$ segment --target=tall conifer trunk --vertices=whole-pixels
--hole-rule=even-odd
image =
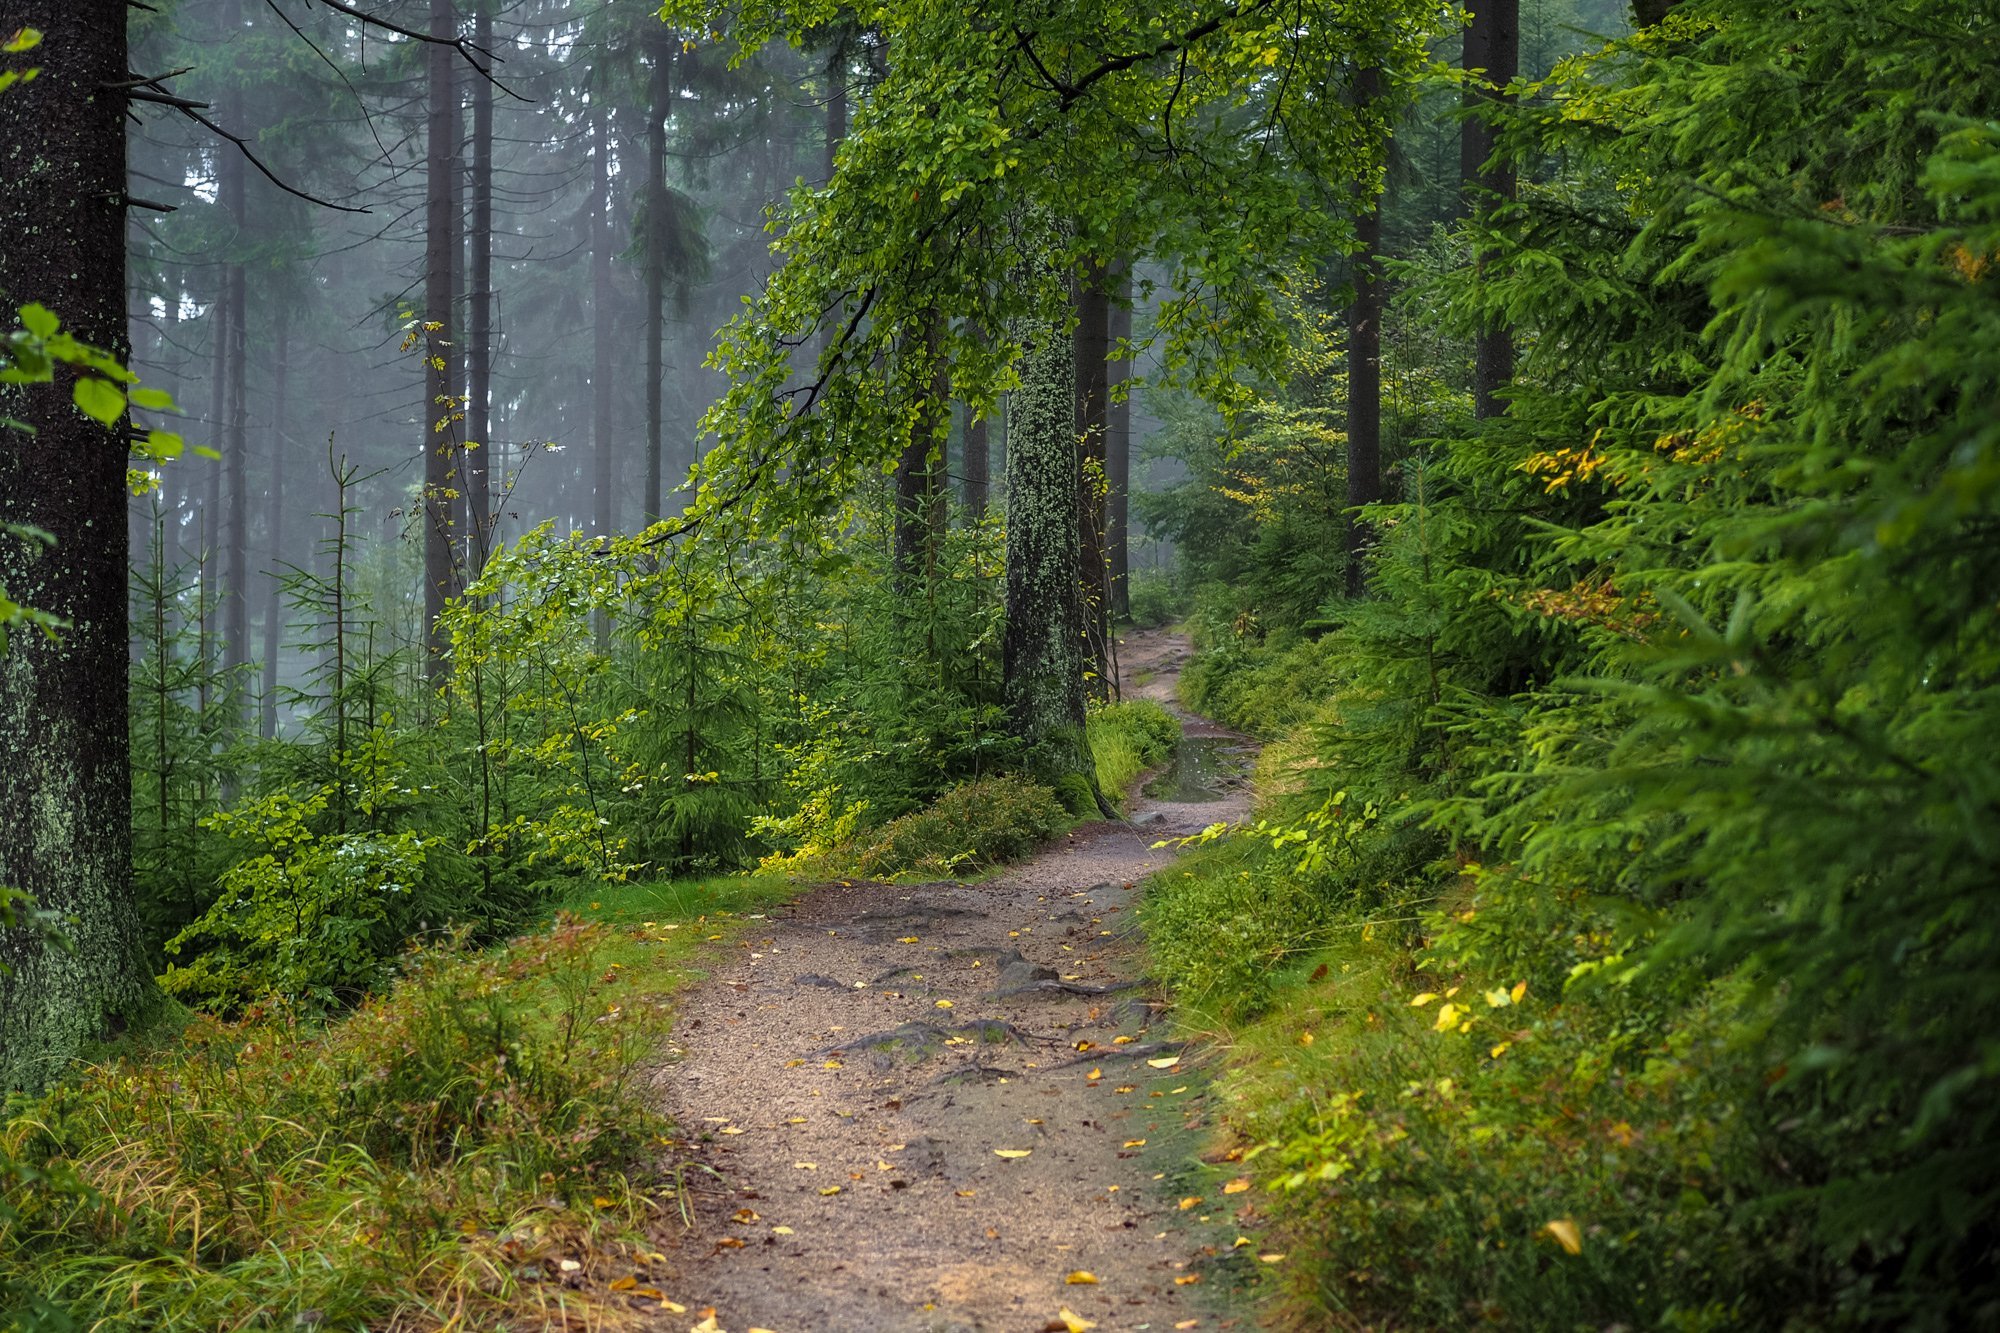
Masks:
[[[494,100],[491,81],[480,77],[473,82],[472,151],[468,229],[468,395],[465,436],[468,450],[465,465],[472,570],[482,570],[492,545],[492,491],[491,400],[493,280],[492,276]],[[476,0],[474,43],[483,52],[493,44],[493,0]]]
[[[429,35],[435,40],[427,46],[427,137],[425,321],[433,327],[425,340],[426,390],[420,415],[424,464],[424,608],[428,671],[433,679],[443,675],[446,644],[437,623],[446,601],[456,593],[455,520],[458,507],[452,497],[457,458],[457,433],[452,424],[453,398],[457,390],[446,349],[454,340],[452,303],[455,238],[451,188],[460,130],[451,42],[456,36],[455,0],[429,0]]]
[[[274,738],[277,730],[279,663],[284,615],[283,581],[278,571],[290,557],[285,547],[284,509],[287,466],[287,448],[284,434],[287,416],[289,377],[289,318],[280,310],[274,339],[273,408],[269,433],[271,444],[271,467],[266,516],[267,551],[260,698],[260,734],[266,741]]]
[[[1089,692],[1097,698],[1107,697],[1109,670],[1109,595],[1106,556],[1106,441],[1108,394],[1109,299],[1106,273],[1092,265],[1076,282],[1075,299],[1078,320],[1074,335],[1074,429],[1081,465],[1078,522],[1083,629],[1090,661]]]
[[[248,684],[245,669],[249,660],[249,593],[247,363],[247,276],[242,254],[249,242],[245,164],[241,153],[218,143],[218,193],[230,219],[231,231],[224,266],[228,341],[223,390],[225,419],[222,444],[225,494],[220,536],[223,556],[220,587],[224,730],[232,740],[243,727]],[[225,59],[236,62],[235,46],[244,36],[240,0],[226,0],[222,15]],[[242,100],[233,78],[219,105],[222,124],[235,125],[243,123]],[[233,796],[236,786],[233,769],[224,771],[224,794]]]
[[[646,447],[644,499],[641,523],[648,526],[662,516],[664,486],[663,417],[666,259],[668,195],[666,182],[667,148],[666,122],[671,103],[671,75],[674,47],[671,30],[662,22],[649,31],[646,42],[651,62],[648,87],[646,131],[647,168],[646,297]]]
[[[1106,446],[1108,492],[1106,525],[1110,616],[1115,620],[1129,620],[1131,427],[1131,406],[1129,395],[1112,395],[1108,408]],[[1116,288],[1110,310],[1109,339],[1114,349],[1129,345],[1132,329],[1132,282],[1130,261],[1122,260],[1117,264],[1114,279]],[[1107,382],[1114,391],[1131,379],[1132,362],[1128,351],[1114,351]]]
[[[53,536],[53,547],[0,535],[0,584],[20,603],[59,615],[69,623],[58,639],[30,632],[11,635],[0,657],[0,884],[26,891],[64,919],[65,950],[21,929],[0,930],[0,1087],[35,1086],[54,1076],[83,1043],[141,1006],[152,992],[133,937],[128,716],[126,441],[74,410],[68,373],[51,385],[0,390],[0,413],[34,425],[35,434],[8,430],[0,440],[0,523],[37,527]],[[113,90],[128,77],[123,0],[14,0],[4,22],[40,29],[45,40],[32,54],[40,76],[0,95],[0,143],[36,171],[0,170],[0,310],[37,302],[58,315],[78,338],[126,354],[124,99]]]
[[[1379,265],[1382,224],[1380,195],[1371,197],[1356,224],[1358,248],[1353,261],[1354,297],[1348,311],[1347,505],[1353,507],[1374,503],[1382,497],[1380,446],[1381,385],[1380,354],[1382,299]],[[1346,533],[1347,556],[1346,589],[1349,596],[1360,596],[1365,587],[1366,527],[1358,516],[1349,516]],[[1356,95],[1365,105],[1381,95],[1381,70],[1367,67],[1357,77]]]
[[[593,147],[593,189],[590,206],[593,325],[593,350],[591,432],[593,452],[592,482],[594,501],[591,512],[594,532],[600,537],[610,537],[614,523],[612,409],[612,302],[611,260],[614,241],[610,224],[610,112],[603,89],[593,89],[590,121]]]
[[[1483,82],[1491,87],[1469,92],[1467,97],[1489,102],[1502,96],[1500,92],[1519,72],[1519,0],[1479,0],[1465,38],[1464,68],[1483,70]],[[1461,168],[1465,190],[1473,195],[1471,211],[1481,213],[1516,196],[1516,174],[1511,162],[1494,159],[1496,137],[1492,127],[1479,118],[1467,119],[1462,134]],[[1501,323],[1484,328],[1476,335],[1473,390],[1476,416],[1481,420],[1500,414],[1504,407],[1498,395],[1513,377],[1515,352],[1511,327]]]
[[[1075,432],[1075,357],[1060,325],[1048,324],[1032,331],[1019,368],[1021,382],[1010,407],[1007,464],[1006,626],[1003,648],[1004,694],[1016,733],[1028,744],[1031,769],[1051,781],[1079,773],[1096,788],[1085,732],[1085,673],[1092,668],[1085,645],[1077,516],[1081,505],[1082,477]]]

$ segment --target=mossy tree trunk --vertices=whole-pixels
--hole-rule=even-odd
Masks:
[[[1103,808],[1085,734],[1086,672],[1092,668],[1085,633],[1078,516],[1082,505],[1082,474],[1075,423],[1075,361],[1071,341],[1053,322],[1031,331],[1019,369],[1021,381],[1011,403],[1006,466],[1006,630],[1003,647],[1004,694],[1016,732],[1028,745],[1030,772],[1058,786],[1075,789],[1080,777],[1094,803]]]
[[[7,392],[0,413],[32,424],[34,434],[8,430],[0,441],[0,523],[38,527],[54,537],[52,548],[0,537],[0,584],[23,603],[60,615],[69,623],[58,639],[17,632],[0,655],[0,884],[22,889],[65,917],[66,951],[22,930],[0,934],[0,1087],[31,1086],[47,1080],[82,1045],[152,996],[134,943],[131,874],[126,580],[128,547],[125,441],[74,410],[67,373],[54,383]],[[46,35],[31,57],[41,74],[0,96],[0,237],[0,309],[38,302],[57,314],[77,337],[125,354],[124,101],[114,88],[128,76],[123,0],[19,0],[0,26],[33,26]]]

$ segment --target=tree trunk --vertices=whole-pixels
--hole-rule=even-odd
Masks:
[[[968,522],[976,523],[985,517],[990,503],[991,481],[991,439],[989,418],[976,416],[968,406],[965,413],[962,435],[962,452],[963,496]]]
[[[1054,783],[1081,775],[1102,807],[1085,732],[1085,674],[1090,665],[1084,646],[1077,516],[1081,508],[1082,477],[1075,435],[1075,361],[1072,346],[1058,323],[1031,329],[1019,370],[1021,382],[1010,407],[1007,460],[1006,628],[1003,643],[1004,692],[1015,733],[1027,744],[1029,770]]]
[[[248,525],[247,318],[247,274],[241,258],[248,236],[245,162],[241,153],[218,144],[218,193],[232,223],[225,261],[229,343],[224,386],[225,420],[222,448],[225,477],[225,508],[222,518],[221,624],[223,729],[231,740],[243,729],[249,642],[248,601],[250,578]],[[227,0],[221,16],[230,51],[242,32],[241,0]],[[243,124],[242,98],[233,88],[223,96],[218,110],[224,125]],[[233,768],[224,771],[224,799],[232,799],[237,786]]]
[[[494,102],[491,81],[479,77],[473,81],[472,147],[473,158],[470,184],[468,302],[468,396],[465,433],[467,452],[465,463],[472,570],[482,571],[492,546],[493,510],[491,476],[492,462],[491,431],[493,189]],[[474,42],[482,50],[490,49],[493,41],[493,0],[476,0]]]
[[[591,198],[591,220],[593,317],[592,426],[594,504],[592,508],[594,532],[602,539],[612,535],[614,519],[613,489],[612,386],[613,297],[611,271],[614,240],[610,223],[610,115],[602,88],[593,91],[590,125],[593,144],[593,192]]]
[[[950,419],[948,378],[940,364],[944,332],[943,317],[934,311],[925,323],[923,349],[930,368],[924,392],[894,474],[895,500],[894,562],[899,583],[907,589],[935,575],[944,522],[944,469],[945,433]]]
[[[1503,96],[1500,92],[1519,72],[1519,0],[1481,0],[1466,35],[1465,58],[1467,69],[1484,68],[1483,81],[1492,87],[1467,94],[1488,102]],[[1473,208],[1479,213],[1516,196],[1516,174],[1510,162],[1494,159],[1496,137],[1492,126],[1477,118],[1465,121],[1461,162],[1468,191],[1477,190]],[[1511,327],[1501,323],[1484,328],[1476,335],[1473,391],[1476,417],[1483,420],[1500,414],[1504,408],[1498,394],[1513,378],[1515,354]]]
[[[282,565],[286,559],[284,518],[287,448],[284,434],[287,418],[289,318],[280,310],[274,340],[274,386],[271,431],[271,467],[266,526],[268,564],[264,612],[260,701],[260,734],[264,740],[274,739],[277,734],[279,662],[284,615]]]
[[[1106,536],[1108,547],[1110,615],[1120,622],[1130,618],[1129,575],[1129,538],[1131,450],[1131,398],[1114,394],[1109,404],[1106,437],[1108,496]],[[1119,260],[1114,277],[1116,288],[1110,310],[1109,337],[1114,350],[1107,383],[1112,390],[1127,384],[1131,377],[1132,361],[1128,350],[1115,350],[1130,343],[1132,327],[1132,281],[1130,260]]]
[[[1382,495],[1380,448],[1380,330],[1382,303],[1379,266],[1382,223],[1380,195],[1369,200],[1367,210],[1356,222],[1358,250],[1354,258],[1354,298],[1348,312],[1347,504],[1350,508],[1376,502]],[[1366,527],[1358,515],[1350,515],[1346,535],[1347,556],[1346,589],[1350,597],[1360,597],[1365,587]],[[1364,104],[1381,95],[1381,71],[1371,67],[1360,72],[1356,90]]]
[[[662,517],[664,484],[663,421],[666,256],[668,199],[666,182],[667,146],[666,123],[671,103],[672,32],[664,23],[654,24],[646,39],[651,61],[648,90],[646,136],[648,158],[646,260],[646,471],[642,525],[650,525]]]
[[[826,73],[828,83],[825,116],[823,180],[830,181],[834,173],[837,150],[848,130],[848,64],[849,56],[847,34],[843,29],[836,37],[828,56]]]
[[[1092,265],[1077,281],[1074,292],[1078,320],[1074,335],[1074,430],[1082,463],[1078,518],[1083,629],[1090,662],[1089,691],[1094,697],[1106,698],[1109,669],[1109,595],[1106,559],[1106,444],[1108,393],[1109,286],[1107,274]]]
[[[0,453],[0,524],[31,525],[52,534],[52,548],[0,536],[0,582],[19,603],[59,615],[69,623],[58,640],[30,632],[11,635],[0,658],[0,884],[32,893],[43,908],[63,914],[67,951],[21,929],[0,931],[0,1087],[35,1087],[57,1074],[83,1043],[140,1009],[153,993],[133,933],[128,716],[126,445],[121,432],[108,431],[72,408],[70,375],[62,373],[52,385],[0,390],[0,412],[34,425],[36,433],[7,432]],[[36,169],[0,171],[0,309],[40,302],[80,338],[124,356],[127,351],[124,99],[112,90],[128,77],[123,0],[15,0],[5,24],[34,26],[46,35],[32,56],[40,76],[0,95],[0,144]]]
[[[424,609],[428,675],[434,680],[444,675],[447,644],[437,623],[445,604],[456,592],[454,477],[457,449],[453,399],[457,391],[446,350],[454,341],[452,298],[455,238],[451,202],[460,127],[452,62],[458,57],[449,43],[457,36],[454,0],[429,0],[429,35],[436,40],[427,47],[428,88],[425,287],[426,355],[426,394],[422,411],[424,472]]]

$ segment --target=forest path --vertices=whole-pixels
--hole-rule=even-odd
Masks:
[[[1203,1114],[1197,1087],[1153,1023],[1159,1011],[1141,987],[1136,884],[1173,857],[1150,844],[1247,813],[1247,783],[1236,777],[1204,801],[1131,800],[1130,823],[1090,822],[1025,862],[981,883],[823,886],[794,901],[685,999],[660,1094],[708,1172],[688,1171],[695,1223],[677,1242],[675,1299],[690,1308],[658,1325],[681,1333],[714,1306],[714,1327],[734,1333],[915,1333],[1060,1328],[1063,1307],[1106,1331],[1213,1327],[1195,1285],[1178,1285],[1199,1250],[1155,1180],[1163,1138],[1184,1137]],[[1190,654],[1185,639],[1159,631],[1127,635],[1122,652],[1126,693],[1174,705],[1175,678]],[[1224,745],[1242,738],[1184,713],[1188,735]],[[1067,1281],[1077,1271],[1096,1275],[1094,1285]]]

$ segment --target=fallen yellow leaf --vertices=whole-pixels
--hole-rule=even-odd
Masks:
[[[1432,992],[1423,992],[1414,997],[1410,1002],[1410,1007],[1422,1007],[1439,998],[1437,994]]]
[[[1543,1230],[1549,1233],[1566,1252],[1572,1255],[1581,1254],[1581,1235],[1577,1224],[1572,1220],[1565,1218],[1551,1221],[1545,1224]]]
[[[1066,1284],[1073,1285],[1096,1285],[1099,1281],[1096,1275],[1086,1270],[1076,1270],[1067,1274],[1065,1280]]]
[[[1179,1202],[1178,1206],[1181,1211],[1187,1211],[1199,1205],[1203,1200],[1198,1196],[1183,1197]]]
[[[637,1277],[629,1275],[612,1281],[609,1285],[609,1290],[621,1292],[634,1290],[638,1285]]]
[[[947,999],[935,1000],[935,1007],[942,1009],[949,1009],[953,1008],[953,1002]]]
[[[1194,1328],[1199,1325],[1199,1320],[1192,1318],[1178,1322],[1173,1326],[1177,1330],[1185,1330]]]
[[[796,1161],[794,1164],[795,1169],[808,1170],[817,1170],[817,1164],[813,1162],[803,1161]]]
[[[1146,1139],[1141,1138],[1128,1140],[1124,1142],[1123,1147],[1129,1149],[1143,1147],[1148,1143]]]
[[[1233,1179],[1227,1182],[1223,1187],[1223,1193],[1228,1194],[1234,1194],[1244,1192],[1251,1188],[1251,1180],[1247,1176]]]
[[[1095,1067],[1087,1074],[1087,1081],[1096,1081],[1102,1079],[1102,1072],[1101,1067]]]
[[[723,1135],[740,1135],[745,1132],[739,1127],[733,1126],[726,1126],[717,1131]]]
[[[843,1187],[835,1185],[829,1187],[823,1188],[818,1192],[823,1196],[829,1196],[837,1194],[841,1192]]]
[[[1083,1333],[1087,1330],[1098,1327],[1096,1322],[1084,1318],[1064,1306],[1059,1309],[1057,1317],[1068,1333]]]
[[[687,1307],[669,1299],[662,1297],[660,1301],[660,1308],[670,1313],[685,1313]]]
[[[697,1324],[691,1327],[688,1333],[727,1333],[721,1329],[714,1314],[711,1313]]]
[[[1177,1054],[1173,1056],[1150,1059],[1147,1062],[1149,1066],[1158,1069],[1170,1068],[1178,1063],[1180,1058]]]
[[[1200,1282],[1201,1279],[1199,1274],[1187,1274],[1174,1277],[1174,1283],[1177,1285],[1192,1285]]]
[[[1031,1155],[1032,1149],[993,1149],[994,1155],[1006,1159],[1018,1159],[1025,1158]]]
[[[901,937],[898,942],[906,944],[913,944],[919,942],[919,938],[914,936],[908,937]]]
[[[1285,1253],[1266,1253],[1258,1255],[1259,1260],[1267,1264],[1273,1264],[1281,1262],[1286,1258]]]
[[[1113,1044],[1120,1045],[1131,1044],[1136,1041],[1135,1037],[1127,1035],[1120,1035],[1113,1038]]]
[[[774,1235],[791,1235],[795,1234],[794,1229],[787,1226],[774,1226],[771,1230]]]

